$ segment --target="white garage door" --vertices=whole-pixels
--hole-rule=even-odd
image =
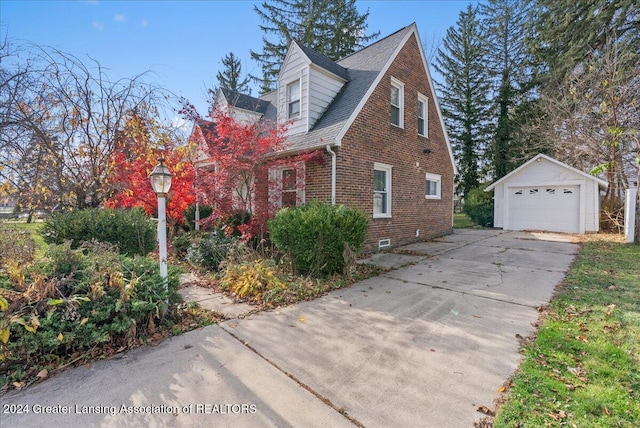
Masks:
[[[580,224],[579,217],[580,213],[579,186],[512,187],[508,188],[508,217],[505,229],[510,230],[541,230],[574,233],[578,233]]]

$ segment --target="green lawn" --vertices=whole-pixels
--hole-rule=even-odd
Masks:
[[[36,245],[37,251],[41,253],[45,250],[47,246],[39,232],[42,223],[27,223],[23,221],[2,221],[0,224],[0,229],[4,228],[15,229],[25,231],[29,231],[32,238]]]
[[[494,427],[533,427],[556,426],[581,427],[640,427],[640,247],[603,240],[596,235],[584,243],[575,263],[550,304],[534,341],[523,346],[523,362],[505,394],[505,403],[497,410]]]
[[[468,228],[477,226],[466,214],[462,213],[454,213],[453,226],[455,228]]]

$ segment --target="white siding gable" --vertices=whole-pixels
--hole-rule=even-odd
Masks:
[[[278,123],[285,123],[292,120],[288,130],[289,135],[308,132],[322,115],[346,82],[340,78],[312,63],[299,46],[293,42],[281,67],[278,82]],[[287,87],[297,80],[300,82],[300,116],[289,119],[289,103]]]
[[[214,104],[214,109],[227,114],[236,121],[243,124],[253,124],[260,120],[262,116],[260,113],[253,111],[247,110],[231,105],[221,90],[218,90],[216,96]]]
[[[315,123],[322,115],[341,89],[345,82],[344,80],[338,78],[318,67],[311,66],[310,71],[309,109],[308,122],[308,129],[311,129]]]
[[[307,120],[308,122],[308,99],[309,61],[300,48],[293,43],[288,52],[279,74],[278,85],[278,123],[286,123],[290,120],[288,116],[288,110],[287,87],[296,80],[300,80],[300,115],[293,119],[288,129],[288,134],[291,135],[308,131]]]

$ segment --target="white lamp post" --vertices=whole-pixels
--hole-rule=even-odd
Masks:
[[[159,256],[160,274],[163,279],[165,289],[168,288],[167,257],[167,239],[166,216],[166,195],[170,189],[172,176],[168,168],[163,164],[164,160],[162,157],[158,159],[159,163],[150,174],[150,180],[152,187],[158,198],[158,230]]]

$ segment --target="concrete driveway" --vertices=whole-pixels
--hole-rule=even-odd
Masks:
[[[492,408],[500,387],[519,365],[519,337],[531,334],[538,316],[537,307],[548,302],[579,249],[567,235],[468,229],[429,243],[406,246],[404,254],[375,255],[372,260],[381,264],[405,266],[313,301],[233,320],[182,335],[153,348],[135,350],[113,360],[71,370],[36,386],[0,397],[1,427],[64,426],[222,426],[333,427],[363,425],[367,427],[469,427],[483,416],[477,409],[481,405]],[[43,405],[52,411],[68,409],[69,414],[43,414]],[[20,409],[12,404],[31,410],[28,414],[15,414]]]

